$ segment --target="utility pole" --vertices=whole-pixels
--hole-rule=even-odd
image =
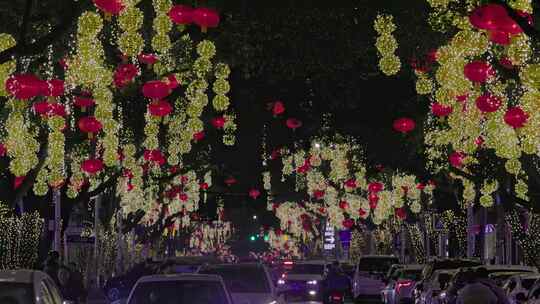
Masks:
[[[473,229],[474,223],[474,213],[473,206],[471,203],[467,208],[467,256],[468,258],[472,258],[474,254],[475,246],[475,238]]]
[[[53,250],[60,253],[61,247],[61,194],[60,189],[54,189],[53,193],[54,215],[54,235]]]
[[[99,211],[101,203],[101,194],[100,194],[95,197],[94,198],[94,237],[95,235],[94,242],[94,257],[96,276],[96,287],[100,287],[100,280],[99,257],[99,242],[98,238],[99,234]]]

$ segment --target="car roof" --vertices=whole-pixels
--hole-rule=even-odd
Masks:
[[[46,277],[45,273],[40,271],[30,270],[0,270],[0,282],[8,282],[29,283],[33,283],[35,277]]]
[[[221,277],[216,275],[198,274],[164,274],[160,275],[155,275],[145,276],[138,280],[139,283],[153,282],[172,281],[205,281],[222,282]]]
[[[537,272],[537,267],[518,265],[483,265],[481,266],[473,267],[473,269],[485,268],[489,271],[490,270],[494,270],[513,271],[522,271]]]
[[[326,261],[322,260],[307,260],[303,261],[298,261],[292,264],[302,264],[307,265],[305,264],[312,265],[327,265],[331,263],[331,262]]]

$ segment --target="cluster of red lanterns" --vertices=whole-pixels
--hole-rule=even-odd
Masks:
[[[368,184],[368,193],[369,191],[368,198],[369,204],[371,209],[375,209],[377,206],[379,199],[378,193],[382,191],[384,189],[384,185],[382,183],[378,182],[372,182]]]
[[[58,97],[64,94],[64,81],[58,79],[54,79],[45,81],[32,74],[17,74],[19,75],[14,75],[8,78],[5,83],[5,89],[10,95],[20,100],[27,100],[39,96],[46,96],[52,98]]]
[[[166,159],[162,152],[161,151],[157,149],[152,149],[154,150],[145,150],[144,153],[144,159],[147,161],[152,162],[160,166],[164,165],[166,163]]]
[[[405,134],[410,132],[414,130],[416,126],[416,124],[413,120],[409,118],[403,117],[404,118],[399,118],[394,121],[393,126],[394,130],[401,133]]]
[[[66,111],[64,105],[59,103],[49,103],[48,101],[44,100],[39,102],[35,102],[32,107],[36,114],[37,114],[44,118],[48,117],[57,116],[66,116]]]
[[[188,25],[193,23],[199,26],[202,32],[206,32],[208,28],[214,28],[218,26],[220,21],[219,13],[215,10],[210,8],[203,7],[193,8],[189,6],[185,5],[175,5],[169,11],[168,15],[172,22],[178,25]]]
[[[78,126],[81,131],[88,134],[89,139],[93,138],[94,134],[98,133],[102,128],[102,123],[93,116],[88,116],[86,117],[82,117],[78,122]]]
[[[477,7],[469,16],[469,20],[472,25],[478,29],[490,31],[490,40],[495,43],[506,45],[510,43],[510,36],[519,34],[523,32],[522,28],[509,16],[506,10],[502,5],[496,4],[488,4]],[[528,18],[529,22],[532,22],[529,15],[521,11],[521,16]]]
[[[102,169],[103,171],[103,164],[102,160],[98,159],[90,159],[83,161],[81,165],[81,169],[88,174],[93,175],[99,173]]]

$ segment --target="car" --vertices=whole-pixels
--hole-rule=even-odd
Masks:
[[[400,267],[396,268],[393,274],[386,280],[387,284],[381,293],[383,303],[390,304],[396,304],[413,303],[413,294],[414,285],[420,278],[423,265],[412,265],[400,265]]]
[[[184,273],[196,273],[201,266],[208,264],[216,264],[223,263],[216,258],[204,256],[179,256],[181,257],[176,257],[165,260],[160,266],[158,270],[158,274],[170,274],[175,273],[179,274]]]
[[[417,304],[441,304],[440,297],[441,293],[448,287],[455,273],[459,271],[456,269],[440,269],[433,272],[429,280],[424,280],[424,288],[422,292],[419,297],[416,297],[415,302]]]
[[[287,303],[295,303],[309,301],[322,301],[322,287],[327,271],[328,262],[320,260],[315,260],[313,261],[300,261],[293,264],[282,276],[277,282],[278,286],[278,293],[283,294]]]
[[[31,270],[2,270],[0,273],[0,303],[5,304],[15,303],[36,304],[67,304],[73,302],[67,301],[63,301],[60,291],[54,281],[44,272]]]
[[[366,300],[380,300],[382,290],[385,286],[384,282],[385,276],[393,264],[398,264],[399,262],[397,257],[389,255],[365,255],[360,258],[356,266],[355,272],[352,285],[352,293],[354,298],[359,301]]]
[[[421,280],[415,284],[414,292],[413,292],[415,299],[415,303],[421,303],[420,297],[424,290],[424,283],[432,277],[434,271],[439,270],[456,270],[462,267],[473,267],[480,266],[483,264],[477,259],[434,259],[425,264],[421,276]]]
[[[133,286],[141,277],[150,275],[157,274],[160,266],[163,263],[149,260],[136,264],[124,274],[110,278],[106,282],[103,288],[108,301],[114,304],[118,304],[125,303]]]
[[[132,289],[128,298],[127,304],[161,304],[165,303],[184,304],[198,303],[199,304],[233,304],[231,296],[228,292],[222,278],[216,275],[188,274],[162,274],[160,275],[144,276],[138,280]]]
[[[217,275],[222,277],[226,286],[232,297],[234,304],[279,304],[283,303],[283,296],[279,295],[271,280],[271,276],[266,266],[258,263],[241,263],[237,264],[226,264],[206,265],[202,266],[198,272],[200,274],[210,274]]]
[[[526,296],[524,297],[520,296],[519,298],[524,302],[521,303],[532,304],[540,304],[540,279],[538,279],[533,285]]]
[[[533,274],[530,273],[526,274],[519,274],[512,276],[504,283],[502,287],[506,294],[511,304],[515,304],[520,303],[525,299],[537,280],[540,279],[540,274],[535,273]]]

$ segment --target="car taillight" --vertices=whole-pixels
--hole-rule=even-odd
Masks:
[[[341,301],[343,299],[343,295],[341,293],[335,292],[331,294],[331,300],[336,301]]]
[[[414,282],[412,281],[399,281],[401,282],[397,282],[396,287],[396,291],[399,295],[401,289],[404,288],[412,286]]]

